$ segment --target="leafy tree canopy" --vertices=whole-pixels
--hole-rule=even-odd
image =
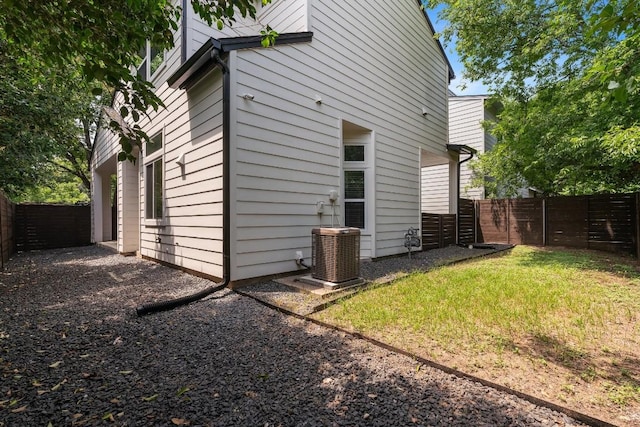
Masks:
[[[584,194],[598,192],[640,191],[640,11],[635,0],[582,1],[564,0],[507,1],[503,0],[431,0],[428,5],[445,4],[440,16],[451,23],[443,34],[445,41],[457,37],[456,48],[465,67],[466,77],[487,84],[505,106],[499,122],[491,126],[499,141],[496,147],[475,164],[476,176],[492,176],[486,183],[490,192],[508,194],[526,183],[547,194]]]
[[[17,52],[11,42],[0,38],[0,185],[12,199],[18,199],[21,192],[26,189],[46,185],[56,176],[56,183],[63,178],[56,172],[64,172],[80,181],[87,194],[89,187],[89,164],[92,147],[92,136],[99,113],[100,98],[95,98],[90,94],[92,85],[87,85],[75,69],[69,66],[52,69],[45,67],[36,55],[31,55],[29,51]],[[52,174],[52,168],[58,170]]]
[[[173,35],[178,26],[181,11],[180,7],[170,0],[104,0],[96,1],[74,0],[48,0],[30,1],[0,0],[2,31],[0,35],[2,46],[15,60],[15,64],[19,69],[35,60],[45,70],[56,73],[70,68],[79,72],[72,78],[81,79],[92,87],[92,93],[99,97],[105,88],[119,92],[122,96],[123,102],[120,112],[131,126],[122,127],[115,119],[108,124],[120,134],[123,151],[121,158],[133,159],[131,153],[134,145],[139,145],[148,138],[136,123],[150,108],[157,109],[162,106],[160,99],[155,95],[151,84],[131,71],[139,64],[138,52],[145,47],[147,41],[160,48],[169,49],[174,46]],[[220,27],[233,23],[237,16],[255,18],[256,10],[253,0],[190,0],[194,10],[209,23]],[[262,0],[263,6],[272,0]],[[273,37],[273,33],[268,32],[264,35]]]

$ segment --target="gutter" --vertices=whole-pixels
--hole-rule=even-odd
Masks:
[[[468,157],[462,160],[458,160],[457,167],[456,203],[456,244],[460,245],[460,191],[461,165],[464,163],[472,159],[477,152],[478,151],[466,145],[451,144],[447,144],[447,148],[449,151],[456,152],[459,156],[462,154],[468,154]]]
[[[230,70],[226,63],[222,60],[218,49],[213,49],[210,54],[210,59],[223,71],[223,175],[222,179],[223,193],[223,276],[222,281],[194,294],[169,300],[149,303],[137,307],[136,312],[138,316],[142,316],[153,313],[171,310],[180,306],[189,304],[198,300],[202,299],[227,287],[231,280],[230,273],[230,236],[231,238],[230,225],[230,187],[229,183],[230,171]]]

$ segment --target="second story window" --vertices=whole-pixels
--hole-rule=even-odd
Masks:
[[[151,80],[162,66],[165,59],[165,53],[163,49],[153,46],[151,43],[147,42],[144,48],[139,51],[138,55],[140,58],[140,64],[137,70],[137,74],[145,80]]]
[[[145,218],[148,220],[161,220],[164,216],[164,180],[163,173],[164,165],[163,156],[164,152],[163,141],[163,133],[161,132],[151,138],[145,145],[145,155],[144,159],[145,177]]]

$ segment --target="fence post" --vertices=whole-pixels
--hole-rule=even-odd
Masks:
[[[543,198],[542,201],[542,245],[544,248],[547,244],[547,209],[546,198]]]
[[[479,217],[478,211],[479,209],[479,200],[475,199],[474,198],[473,205],[473,243],[478,243],[478,239]]]
[[[636,242],[636,257],[640,263],[640,192],[635,193],[635,220]]]
[[[507,243],[511,245],[510,232],[510,227],[511,207],[511,200],[507,198],[506,203],[506,223],[507,231],[506,229],[507,235]]]
[[[0,270],[4,270],[4,236],[3,231],[4,227],[3,216],[3,212],[6,205],[6,201],[4,195],[0,192]]]

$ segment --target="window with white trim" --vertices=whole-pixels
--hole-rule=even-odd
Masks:
[[[363,229],[366,227],[366,191],[365,156],[366,146],[362,145],[344,145],[344,162],[343,166],[344,192],[344,212],[345,210],[344,222],[345,226]]]
[[[160,132],[151,138],[145,145],[144,167],[145,171],[145,219],[150,220],[161,220],[164,216],[164,161],[163,132]]]
[[[165,52],[164,50],[153,45],[149,42],[147,42],[144,48],[138,52],[141,62],[137,69],[137,74],[146,81],[152,80],[156,73],[162,66],[165,60]]]

